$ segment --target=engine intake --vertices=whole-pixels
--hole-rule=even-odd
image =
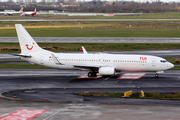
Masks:
[[[103,67],[99,68],[99,74],[102,75],[115,75],[115,71],[116,72],[114,67]]]

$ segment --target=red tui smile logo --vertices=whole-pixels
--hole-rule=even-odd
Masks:
[[[27,43],[26,46],[28,50],[32,50],[33,48],[34,42],[32,46],[32,47],[29,48],[29,45]]]

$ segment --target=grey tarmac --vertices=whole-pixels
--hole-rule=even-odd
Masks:
[[[152,92],[171,93],[180,91],[180,78],[179,71],[167,71],[163,74],[160,74],[160,78],[155,78],[155,73],[151,72],[145,72],[146,74],[138,79],[134,78],[120,79],[118,78],[126,73],[133,73],[131,72],[124,72],[120,73],[115,76],[104,76],[97,79],[85,77],[79,78],[77,77],[86,75],[87,73],[86,71],[70,70],[66,70],[44,69],[0,69],[0,90],[3,94],[1,95],[12,98],[16,95],[16,98],[20,98],[28,100],[45,100],[46,97],[53,101],[84,101],[84,98],[81,96],[73,95],[73,93],[82,92],[123,92],[131,90],[135,92],[139,92],[142,90],[145,92]],[[104,99],[101,98],[101,102],[105,101],[106,102],[115,102],[119,103],[120,100],[115,99],[111,98],[111,100]],[[140,102],[134,102],[134,98],[133,100],[128,99],[130,103],[135,104]],[[141,100],[140,104],[147,103],[146,100]],[[154,101],[154,104],[158,104],[165,103],[160,102]],[[172,103],[175,104],[180,104],[180,101]],[[96,101],[93,97],[92,101]],[[165,104],[169,104],[168,100]],[[36,92],[30,92],[34,90]],[[150,103],[153,103],[152,99]]]
[[[75,71],[71,70],[67,71],[63,70],[45,69],[46,70],[34,69],[0,69],[0,91],[7,93],[8,90],[10,92],[4,96],[12,98],[12,99],[0,97],[0,118],[21,109],[42,110],[48,110],[48,111],[32,119],[33,120],[60,120],[95,120],[127,120],[131,119],[136,120],[142,119],[147,120],[176,120],[180,119],[179,110],[180,112],[180,101],[162,100],[143,100],[139,99],[117,98],[88,97],[86,97],[73,95],[72,93],[77,92],[109,92],[116,92],[122,91],[133,90],[134,92],[142,90],[145,92],[151,91],[157,91],[161,92],[170,93],[176,91],[180,91],[180,78],[179,71],[168,71],[163,74],[161,74],[159,78],[154,78],[154,73],[146,73],[146,75],[139,79],[117,79],[118,76],[125,73],[121,73],[115,77],[103,77],[99,79],[77,79],[77,77],[87,73],[83,71]],[[13,98],[14,95],[17,98]],[[125,102],[123,105],[123,99]]]
[[[17,101],[4,99],[0,99],[1,104],[0,105],[0,118],[11,113],[16,111],[20,109],[23,109],[48,110],[48,111],[30,120],[131,120],[129,119],[138,120],[140,119],[145,120],[176,120],[180,119],[180,117],[179,113],[180,109],[179,106],[169,105],[144,105],[138,104],[140,105],[135,105],[129,104],[131,105],[125,104],[116,104],[90,103],[77,103],[75,102],[71,103],[51,102],[43,102],[27,101],[21,100],[23,101]],[[55,112],[59,112],[57,114],[53,115]]]
[[[180,38],[165,38],[157,37],[159,38],[147,37],[33,37],[36,42],[41,43],[180,43]],[[18,43],[18,38],[16,37],[0,37],[0,42],[11,43]]]
[[[140,92],[141,89],[145,92],[153,92],[155,91],[163,93],[170,93],[180,91],[180,76],[179,71],[167,71],[158,78],[153,77],[155,73],[148,72],[143,76],[139,79],[116,79],[120,76],[128,72],[123,72],[118,74],[114,77],[108,76],[97,79],[78,79],[77,77],[87,74],[87,71],[67,70],[43,69],[0,69],[0,92],[4,95],[0,97],[0,118],[11,113],[16,111],[20,109],[48,109],[48,111],[32,119],[33,120],[59,120],[57,119],[66,120],[95,120],[93,119],[102,120],[127,120],[131,119],[136,120],[142,119],[147,120],[176,120],[180,119],[179,110],[180,101],[164,100],[149,100],[121,98],[88,97],[73,95],[74,92],[122,92],[132,90],[135,92]],[[171,56],[172,53],[175,56],[179,55],[179,50],[167,50],[161,51],[134,51],[135,54],[144,53],[153,55],[166,56]],[[5,54],[1,54],[0,60],[20,59],[20,58]],[[113,53],[132,54],[132,51],[125,51],[121,52],[117,51],[109,52],[109,53]],[[56,115],[53,114],[58,111]],[[122,102],[125,101],[125,104]]]

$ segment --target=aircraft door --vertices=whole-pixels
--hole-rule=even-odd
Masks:
[[[156,65],[156,59],[152,59],[152,66],[155,67]]]
[[[40,58],[40,64],[44,64],[44,57],[42,55]]]

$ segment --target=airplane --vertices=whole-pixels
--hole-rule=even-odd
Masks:
[[[4,14],[6,16],[7,15],[12,16],[14,14],[21,14],[23,11],[23,6],[19,11],[9,10],[0,11],[0,14]]]
[[[98,74],[103,76],[106,75],[114,75],[118,72],[124,71],[128,71],[141,72],[141,71],[148,72],[155,72],[155,77],[159,77],[159,73],[163,73],[165,69],[166,70],[170,69],[174,67],[174,65],[163,58],[155,56],[145,55],[138,55],[116,54],[105,54],[97,53],[99,54],[88,53],[84,47],[82,47],[83,53],[56,53],[42,49],[35,41],[21,24],[15,24],[17,34],[21,50],[21,54],[13,54],[17,56],[18,56],[23,60],[25,60],[33,64],[36,64],[52,68],[59,69],[67,69],[84,70],[88,70],[88,77],[96,77],[97,75]]]
[[[30,16],[31,14],[33,17],[36,13],[36,9],[35,7],[34,11],[24,12],[20,15],[23,16],[23,15],[26,16]]]

